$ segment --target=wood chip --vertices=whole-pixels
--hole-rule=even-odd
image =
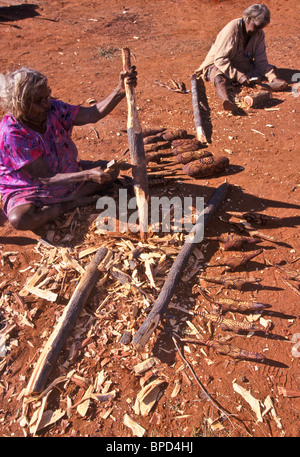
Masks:
[[[66,221],[61,227],[62,228],[66,228],[70,226],[73,219],[78,212],[78,208],[76,208],[68,217]]]
[[[86,391],[83,397],[81,402],[77,407],[77,412],[83,417],[85,417],[86,414],[90,404],[90,401],[94,387],[91,384]]]
[[[134,366],[133,369],[135,373],[136,374],[140,374],[148,370],[154,366],[157,362],[157,359],[154,357],[152,357]]]
[[[132,419],[129,415],[125,414],[123,421],[124,425],[125,425],[131,429],[133,433],[133,435],[139,437],[143,437],[146,431],[145,429]]]
[[[100,417],[105,420],[106,419],[109,417],[113,410],[113,407],[109,408],[109,409],[105,411],[100,413]]]
[[[210,426],[214,432],[218,432],[224,430],[225,428],[224,426],[219,419],[214,420],[210,418],[207,420]]]
[[[278,387],[278,391],[279,395],[281,395],[285,397],[291,398],[296,397],[300,397],[300,392],[299,390],[287,389],[283,387],[279,386]]]
[[[66,413],[66,412],[60,409],[56,410],[57,411],[48,410],[44,412],[36,430],[36,432],[56,422],[62,418]]]
[[[181,381],[177,379],[175,379],[174,383],[174,387],[172,393],[171,392],[171,397],[173,398],[177,396],[181,389]]]
[[[188,333],[191,335],[195,335],[199,336],[199,331],[191,321],[187,320],[186,322],[189,327],[190,327],[191,331]]]
[[[241,386],[234,382],[233,385],[233,389],[243,397],[245,401],[249,404],[255,413],[257,417],[258,422],[262,422],[263,421],[261,413],[260,403],[256,398],[252,396],[252,394]]]
[[[51,302],[55,302],[58,296],[59,295],[49,290],[44,290],[37,287],[27,285],[26,288],[26,292],[30,293],[40,298],[45,299]]]
[[[110,392],[108,392],[105,394],[91,394],[91,398],[92,398],[97,401],[101,402],[111,400],[109,399],[115,398],[116,394],[116,391],[114,390]]]
[[[28,295],[28,287],[34,287],[48,275],[49,269],[46,267],[42,267],[37,270],[32,277],[27,280],[23,288],[19,293],[20,296],[24,296]]]
[[[150,423],[154,425],[159,425],[161,424],[162,416],[162,415],[156,412],[154,412],[150,420]]]
[[[271,395],[268,395],[265,400],[264,402],[265,408],[266,406],[267,411],[270,411],[272,416],[275,421],[278,428],[282,430],[283,426],[282,428],[281,420],[278,416],[275,409],[273,402],[270,396]]]
[[[151,260],[149,259],[145,259],[144,264],[145,262],[145,272],[147,277],[148,277],[150,285],[152,288],[156,289],[157,287],[154,280],[152,270],[151,264]]]
[[[72,416],[72,401],[70,397],[68,395],[67,398],[67,417],[70,419]]]
[[[98,250],[99,248],[99,246],[95,246],[97,247],[91,247],[84,250],[79,253],[78,258],[81,259],[86,256],[92,254]]]
[[[66,267],[72,268],[79,272],[80,274],[84,274],[85,273],[85,269],[80,265],[78,261],[71,256],[67,248],[62,248],[61,252],[63,260],[64,263]]]
[[[135,413],[144,416],[148,415],[151,410],[159,398],[161,392],[162,386],[165,382],[165,380],[157,379],[144,386],[138,394],[136,400],[134,407]]]
[[[103,384],[107,376],[104,371],[105,370],[101,370],[97,375],[95,383],[95,391],[97,392]]]

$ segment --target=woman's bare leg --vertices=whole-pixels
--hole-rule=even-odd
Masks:
[[[35,230],[38,228],[42,227],[51,222],[66,212],[80,206],[84,206],[89,204],[93,201],[91,196],[97,192],[104,190],[106,186],[100,185],[93,183],[86,183],[72,196],[72,200],[67,201],[57,204],[41,207],[42,208],[37,207],[33,204],[27,204],[18,206],[11,211],[8,216],[8,220],[15,229],[20,230]]]

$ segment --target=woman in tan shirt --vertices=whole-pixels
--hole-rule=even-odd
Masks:
[[[284,86],[285,82],[278,79],[275,72],[274,66],[270,65],[267,59],[265,40],[265,35],[263,29],[270,21],[270,10],[263,4],[254,4],[246,9],[243,13],[242,18],[235,19],[229,22],[220,32],[202,64],[195,72],[197,77],[201,77],[215,85],[218,94],[223,101],[223,109],[233,111],[238,108],[230,99],[227,86],[228,80],[233,80],[241,84],[245,84],[249,85],[251,77],[266,77],[269,82],[281,82]]]

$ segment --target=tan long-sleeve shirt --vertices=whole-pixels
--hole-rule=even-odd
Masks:
[[[259,76],[265,76],[271,82],[276,76],[273,66],[268,63],[266,51],[265,38],[264,30],[258,30],[255,34],[251,36],[245,48],[244,37],[242,26],[242,19],[238,18],[231,21],[220,31],[215,41],[202,64],[195,72],[198,77],[205,76],[207,70],[211,65],[215,65],[224,75],[230,79],[238,81],[244,75],[249,75],[253,70],[254,67]]]

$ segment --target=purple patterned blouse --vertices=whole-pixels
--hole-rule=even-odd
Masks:
[[[45,205],[59,203],[69,198],[83,184],[76,184],[49,186],[43,185],[36,178],[32,178],[22,167],[42,156],[48,167],[49,172],[58,173],[79,172],[78,152],[76,146],[72,140],[71,135],[74,121],[80,106],[70,105],[57,100],[51,100],[46,129],[44,134],[37,133],[17,120],[10,114],[6,114],[0,123],[0,193],[2,197],[3,209],[6,215],[17,206],[30,203],[40,207]]]

